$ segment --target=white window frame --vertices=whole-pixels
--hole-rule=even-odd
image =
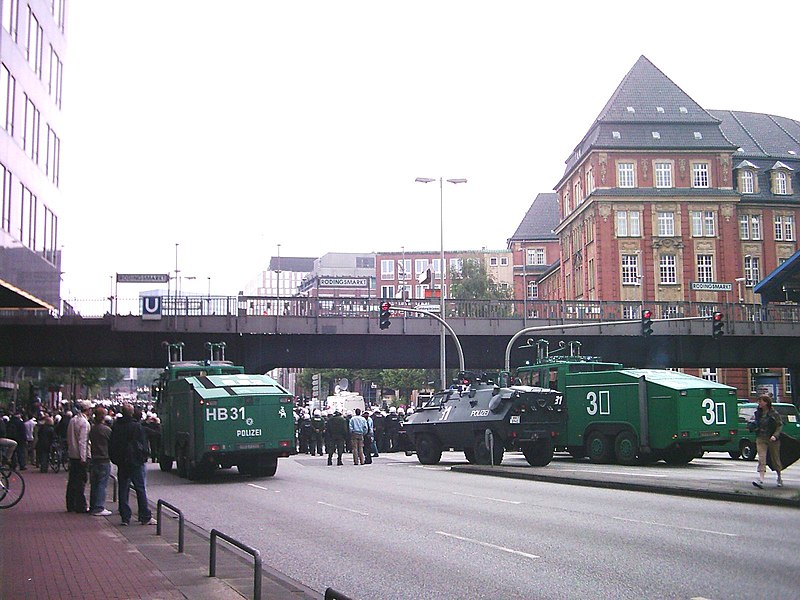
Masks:
[[[500,257],[500,266],[508,266],[509,262],[509,260],[507,256],[502,256],[504,257]]]
[[[395,279],[395,260],[388,259],[381,259],[381,280],[391,280]]]
[[[629,162],[625,161],[623,162],[617,162],[617,184],[619,188],[636,188],[635,163],[633,162]]]
[[[673,166],[671,162],[659,161],[655,163],[654,173],[655,188],[673,188]]]
[[[617,216],[616,221],[617,231],[616,233],[617,237],[641,237],[641,219],[639,211],[617,211]]]
[[[776,241],[795,241],[794,215],[774,215],[774,233]]]
[[[748,169],[749,170],[742,170],[741,177],[740,181],[741,183],[740,193],[745,194],[753,194],[755,191],[755,175],[753,171]]]
[[[658,237],[675,237],[675,213],[672,211],[657,211]]]
[[[526,248],[526,266],[546,266],[546,258],[545,249],[540,247],[535,248]]]
[[[533,300],[538,299],[538,283],[535,281],[529,281],[527,285],[527,291],[528,295],[527,298]]]
[[[395,285],[381,285],[381,298],[386,299],[395,299]]]
[[[696,257],[696,263],[697,281],[706,283],[714,281],[713,259],[713,255],[709,254],[698,254]]]
[[[636,286],[640,285],[639,254],[621,254],[621,264],[622,286]]]
[[[692,163],[692,188],[709,188],[710,186],[709,163]]]
[[[788,195],[788,178],[786,173],[778,170],[775,174],[774,179],[775,183],[774,188],[774,193],[777,195]]]
[[[692,227],[692,237],[715,237],[715,215],[713,211],[690,211]]]
[[[669,285],[677,284],[677,262],[675,254],[662,254],[659,258],[659,270],[660,284]]]
[[[743,262],[744,266],[745,286],[748,287],[754,287],[760,280],[760,257],[754,256],[746,255]]]

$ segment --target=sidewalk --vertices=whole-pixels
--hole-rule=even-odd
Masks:
[[[16,506],[0,511],[0,600],[34,599],[39,600],[73,599],[90,600],[120,599],[199,600],[239,600],[253,596],[253,562],[243,560],[224,543],[217,543],[217,577],[208,577],[209,535],[186,524],[185,553],[177,553],[177,521],[162,512],[162,536],[156,536],[156,526],[142,526],[135,521],[128,527],[121,527],[114,506],[109,500],[105,507],[115,511],[110,517],[98,517],[65,512],[66,474],[41,473],[30,468],[23,473],[26,485],[25,495]],[[322,598],[319,594],[265,567],[262,571],[262,600]]]
[[[655,493],[766,505],[800,508],[800,489],[789,482],[782,488],[774,487],[774,480],[770,474],[769,484],[762,490],[751,485],[751,478],[732,481],[727,477],[711,478],[701,481],[691,481],[680,477],[680,471],[676,471],[674,476],[655,479],[640,478],[632,480],[630,476],[622,473],[616,475],[605,473],[601,475],[576,470],[565,472],[556,469],[503,466],[486,466],[465,464],[451,466],[452,472],[458,472],[582,486]]]

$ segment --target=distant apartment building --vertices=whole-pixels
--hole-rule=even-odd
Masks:
[[[248,283],[243,290],[245,295],[250,296],[285,297],[289,297],[297,295],[301,282],[314,270],[315,257],[287,257],[272,256],[267,270],[260,272],[256,278]]]
[[[374,253],[327,253],[314,261],[313,269],[298,286],[298,293],[307,297],[328,298],[348,297],[361,298],[375,297],[375,271],[376,257]]]

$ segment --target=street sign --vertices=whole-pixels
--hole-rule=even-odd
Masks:
[[[732,291],[733,287],[733,283],[715,282],[691,282],[690,287],[692,291],[705,291],[728,292]]]
[[[142,304],[142,320],[161,320],[162,316],[162,298],[159,296],[145,296],[141,298]]]

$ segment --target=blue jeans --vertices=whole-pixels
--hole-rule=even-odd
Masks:
[[[107,485],[109,478],[111,467],[109,462],[92,462],[90,477],[90,512],[99,512],[104,510],[107,493]]]
[[[151,518],[152,514],[149,508],[146,493],[146,472],[145,465],[136,465],[134,466],[119,466],[118,473],[119,513],[123,522],[128,523],[130,522],[132,512],[129,503],[129,489],[132,483],[136,494],[138,509],[137,519],[142,523],[148,522]]]

